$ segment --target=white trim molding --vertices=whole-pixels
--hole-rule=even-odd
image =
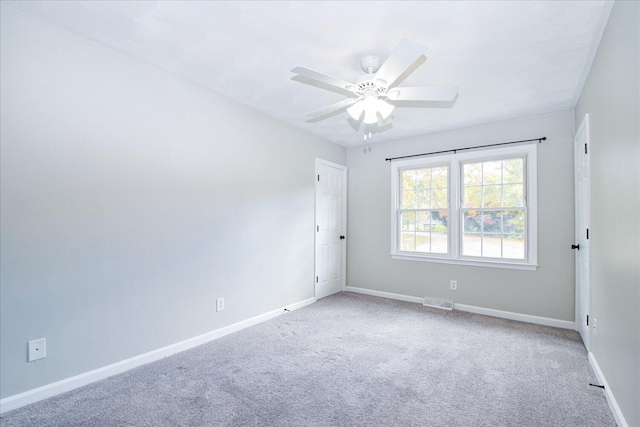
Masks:
[[[464,265],[493,268],[502,268],[518,270],[526,270],[533,271],[538,268],[538,264],[510,262],[502,262],[493,260],[479,261],[470,259],[458,258],[455,259],[438,257],[432,257],[417,255],[406,255],[408,254],[397,255],[392,253],[390,258],[401,260],[418,261],[448,264]]]
[[[608,404],[612,412],[616,422],[619,427],[628,427],[628,423],[627,423],[619,406],[618,405],[616,400],[592,352],[588,352],[588,357],[589,361],[598,382],[605,387],[603,391]]]
[[[535,324],[560,328],[575,330],[575,322],[538,316],[523,314],[468,305],[464,304],[454,303],[454,310],[462,311],[489,316]],[[424,298],[367,289],[347,286],[345,290],[351,292],[398,300],[423,304]]]
[[[457,310],[494,317],[502,318],[506,319],[547,326],[575,330],[575,322],[545,317],[498,310],[474,306],[462,304],[454,303],[454,309]]]
[[[307,306],[316,302],[316,298],[311,298],[289,305],[207,333],[170,345],[109,365],[21,393],[4,398],[0,400],[0,414],[7,412],[38,401],[43,400],[129,370],[187,350],[249,327],[277,317],[284,313],[285,309],[292,311]]]
[[[410,296],[399,294],[356,287],[346,286],[344,291],[379,297],[396,300],[408,302],[419,303],[421,304],[424,300],[424,298]]]

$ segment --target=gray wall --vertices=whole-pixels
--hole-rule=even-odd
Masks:
[[[570,248],[574,235],[573,156],[574,115],[572,111],[463,129],[372,145],[370,151],[364,152],[364,147],[349,148],[348,153],[349,174],[348,179],[348,231],[347,284],[351,286],[418,297],[430,296],[452,299],[457,303],[569,321],[574,319],[574,273],[573,254]],[[535,272],[390,259],[390,212],[391,206],[390,165],[384,158],[462,147],[542,137],[547,136],[547,141],[538,146],[538,268]],[[449,279],[458,280],[458,291],[449,290]]]
[[[184,80],[2,5],[1,62],[1,394],[5,397],[147,352],[305,299],[313,297],[314,157],[345,164],[345,149],[229,101]],[[26,360],[27,340],[46,337],[48,357],[29,364]],[[215,298],[226,298],[226,311],[215,313]]]
[[[591,319],[597,319],[597,335],[593,336],[592,351],[629,425],[640,426],[640,106],[640,47],[640,2],[617,1],[614,6],[589,75],[576,108],[577,126],[587,112],[590,116],[592,153],[591,160],[592,185],[592,283]]]

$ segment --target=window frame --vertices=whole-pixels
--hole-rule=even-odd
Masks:
[[[514,146],[484,149],[416,158],[395,160],[391,162],[391,258],[393,259],[488,267],[525,270],[536,270],[538,266],[537,261],[537,144],[527,144]],[[487,258],[462,255],[463,221],[462,201],[464,180],[462,176],[462,164],[469,163],[508,159],[506,158],[525,157],[524,174],[525,187],[524,196],[524,209],[526,213],[525,236],[525,249],[526,259]],[[440,165],[449,165],[448,182],[449,187],[448,196],[449,215],[448,228],[448,254],[422,253],[399,250],[399,240],[401,228],[399,222],[401,184],[400,175],[402,170],[431,167]]]

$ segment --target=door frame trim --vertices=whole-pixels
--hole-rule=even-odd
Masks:
[[[347,176],[347,166],[336,163],[319,158],[315,158],[314,177],[314,224],[313,228],[314,232],[314,274],[313,278],[314,296],[317,299],[316,279],[318,272],[316,271],[317,267],[317,260],[318,254],[316,250],[317,248],[317,234],[316,229],[318,212],[317,199],[318,183],[317,179],[318,171],[318,166],[321,165],[332,167],[341,170],[343,175],[343,199],[341,216],[342,216],[340,226],[343,234],[347,237]],[[343,243],[342,259],[341,260],[342,266],[341,291],[345,291],[346,287],[346,269],[347,239],[345,239]]]

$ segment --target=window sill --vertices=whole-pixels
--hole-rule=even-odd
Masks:
[[[495,268],[535,271],[539,266],[536,264],[517,262],[507,262],[486,260],[481,261],[466,259],[456,259],[440,257],[432,257],[416,255],[396,254],[391,253],[391,258],[401,260],[427,262],[460,265]]]

